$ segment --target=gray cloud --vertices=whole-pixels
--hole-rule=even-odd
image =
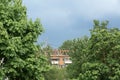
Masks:
[[[57,47],[65,40],[74,38],[79,37],[86,35],[89,35],[89,29],[92,28],[93,23],[92,20],[95,19],[104,20],[108,20],[110,21],[110,25],[108,26],[120,26],[119,22],[118,22],[120,19],[120,12],[119,7],[120,9],[120,4],[119,0],[28,0],[23,0],[23,4],[24,4],[27,6],[28,16],[29,17],[33,19],[38,18],[40,18],[43,25],[46,31],[45,32],[38,40],[39,43],[42,40],[46,40],[44,39],[48,38],[48,42],[53,44],[57,45]]]

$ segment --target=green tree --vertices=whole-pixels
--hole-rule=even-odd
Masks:
[[[59,48],[59,49],[66,50],[70,50],[70,49],[72,45],[72,40],[66,40],[68,41],[64,41],[63,43]]]
[[[120,30],[117,28],[111,28],[111,29],[107,27],[108,23],[108,21],[104,21],[100,23],[99,21],[95,20],[94,21],[94,26],[92,30],[90,30],[91,35],[90,36],[89,38],[82,38],[73,40],[70,50],[71,50],[70,55],[72,60],[72,64],[70,64],[67,68],[67,70],[69,74],[71,79],[86,80],[119,80],[120,78],[120,57],[119,59],[120,51]]]
[[[66,68],[59,68],[54,66],[53,65],[49,71],[45,73],[45,80],[68,80],[68,75],[66,71]]]
[[[68,40],[63,43],[61,47],[60,45],[60,49],[65,49],[69,50],[68,54],[71,58],[72,62],[72,64],[69,64],[67,68],[67,71],[69,78],[73,79],[71,78],[77,78],[78,77],[80,72],[81,72],[81,68],[80,70],[82,63],[83,63],[87,60],[88,56],[87,58],[88,44],[89,44],[88,39],[90,39],[86,36],[82,37],[84,38],[79,38],[71,40]]]
[[[51,64],[51,55],[53,52],[53,48],[49,45],[47,45],[47,46],[42,49],[42,50],[44,54],[47,58],[48,60],[48,64]]]
[[[88,47],[89,41],[88,40],[89,38],[85,36],[86,37],[75,39],[72,41],[72,45],[70,50],[71,50],[69,53],[70,56],[72,61],[72,64],[68,65],[67,70],[68,73],[70,78],[77,78],[78,77],[80,72],[81,72],[81,67],[84,62],[86,62],[89,57],[88,55],[87,57],[88,53]]]
[[[86,73],[86,71],[91,71],[94,72],[95,70],[99,71],[96,73],[96,79],[91,79],[94,80],[118,80],[120,79],[119,75],[120,77],[120,64],[119,66],[120,62],[118,61],[120,61],[119,57],[120,53],[119,54],[120,50],[120,40],[119,42],[120,36],[120,30],[116,28],[111,29],[107,28],[108,21],[105,21],[100,24],[99,22],[100,21],[94,21],[94,28],[95,29],[91,30],[91,36],[90,41],[91,43],[89,49],[89,55],[91,55],[91,57],[88,62],[91,64],[89,65],[96,65],[91,67],[82,67],[87,69],[83,71],[85,71],[84,73]],[[99,68],[94,68],[95,66]],[[95,24],[98,22],[99,24]],[[84,65],[86,64],[85,62]],[[97,65],[94,64],[99,64]],[[87,78],[86,80],[88,80]]]
[[[35,43],[36,43],[38,37],[43,31],[42,25],[40,23],[39,19],[34,20],[36,21],[28,20],[26,12],[26,7],[22,5],[22,0],[0,0],[0,60],[4,59],[3,63],[4,64],[0,65],[0,79],[2,79],[4,77],[8,77],[9,79],[10,80],[43,80],[43,73],[48,69],[47,60],[44,55],[43,55],[40,53],[38,53],[38,48]]]

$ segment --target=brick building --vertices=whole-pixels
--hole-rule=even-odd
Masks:
[[[70,51],[68,50],[54,50],[52,54],[50,56],[51,60],[51,64],[54,65],[55,65],[62,68],[63,67],[67,66],[67,65],[72,63],[72,61],[70,59],[69,55],[67,53]]]

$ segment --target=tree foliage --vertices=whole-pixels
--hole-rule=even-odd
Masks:
[[[70,77],[71,78],[75,78],[79,80],[119,80],[120,78],[120,57],[119,59],[120,51],[120,30],[117,28],[109,28],[107,27],[108,23],[108,21],[104,21],[100,23],[99,21],[95,20],[94,21],[94,27],[90,31],[91,34],[89,38],[83,38],[72,40],[72,44],[70,50],[71,50],[70,55],[73,63],[68,66],[68,70]]]
[[[66,71],[66,68],[60,68],[53,66],[51,66],[51,69],[47,72],[45,74],[45,80],[68,80],[68,75]]]
[[[38,48],[35,44],[35,41],[36,43],[38,37],[43,31],[42,25],[40,23],[39,19],[34,20],[36,21],[28,20],[26,11],[26,7],[22,5],[22,0],[0,0],[0,60],[4,59],[3,63],[0,66],[0,78],[7,77],[10,79],[8,80],[41,80],[43,79],[43,75],[42,74],[47,70],[48,66],[46,63],[47,59],[40,53],[38,53]]]
[[[72,45],[71,45],[69,54],[71,58],[72,62],[72,64],[69,64],[67,68],[67,72],[68,72],[70,78],[77,78],[78,77],[80,72],[81,72],[81,67],[84,62],[86,62],[89,57],[88,55],[87,57],[88,51],[88,44],[89,44],[88,40],[89,38],[85,36],[85,37],[72,40],[71,43],[72,41]]]
[[[68,41],[64,41],[63,44],[58,48],[61,49],[66,50],[70,50],[70,49],[72,45],[72,40],[66,40]]]

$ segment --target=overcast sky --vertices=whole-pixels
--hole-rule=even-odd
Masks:
[[[38,39],[38,43],[45,41],[47,41],[51,46],[55,48],[59,47],[62,43],[64,41],[70,39],[81,37],[85,35],[89,35],[89,29],[91,29],[93,25],[93,20],[96,19],[101,20],[99,21],[105,20],[109,20],[109,27],[120,27],[120,1],[118,0],[23,0],[23,3],[26,5],[27,9],[27,13],[28,17],[33,19],[34,21],[36,18],[40,18],[42,24],[45,30],[45,34],[44,32]]]

